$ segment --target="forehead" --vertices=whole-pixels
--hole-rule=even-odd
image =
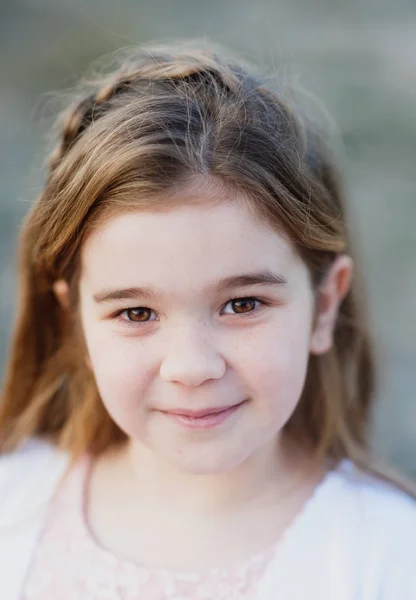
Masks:
[[[291,242],[287,236],[256,218],[243,203],[228,201],[219,203],[195,203],[179,205],[162,211],[141,210],[117,215],[101,225],[87,238],[81,253],[82,276],[90,281],[92,286],[105,284],[125,286],[145,283],[169,289],[173,292],[176,288],[203,289],[212,281],[253,270],[268,269],[284,273],[302,266]]]

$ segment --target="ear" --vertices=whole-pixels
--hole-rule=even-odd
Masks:
[[[69,285],[65,280],[61,279],[55,281],[53,285],[53,290],[58,300],[61,305],[65,310],[69,308]],[[92,365],[88,353],[85,357],[85,362],[88,368],[92,371]]]
[[[59,302],[64,309],[67,309],[69,306],[69,288],[68,284],[65,280],[61,279],[55,281],[53,285],[53,290]]]
[[[333,332],[340,304],[350,288],[353,270],[353,261],[348,255],[339,255],[332,264],[324,281],[317,290],[316,298],[315,319],[314,328],[311,335],[310,346],[310,352],[317,355],[326,353],[331,347],[333,342]]]

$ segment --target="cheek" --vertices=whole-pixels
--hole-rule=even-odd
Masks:
[[[259,408],[267,413],[267,417],[276,419],[277,415],[289,417],[300,398],[305,381],[309,355],[309,333],[307,320],[288,316],[284,322],[276,323],[274,327],[269,327],[266,336],[262,335],[258,341],[252,340],[252,344],[247,344],[247,353],[245,362],[247,363],[247,374],[245,379],[250,389],[251,394],[261,400]],[[258,346],[258,351],[253,352],[253,346]]]
[[[146,397],[145,393],[149,385],[151,368],[148,363],[149,359],[133,339],[115,337],[99,328],[89,327],[85,332],[87,346],[92,367],[99,392],[105,406],[113,417],[114,413],[129,414],[134,410],[135,414],[143,403],[139,400]]]

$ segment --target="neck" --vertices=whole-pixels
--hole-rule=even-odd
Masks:
[[[99,458],[87,492],[89,522],[97,537],[107,546],[138,561],[167,568],[205,569],[209,566],[232,564],[242,560],[276,542],[300,510],[324,474],[324,466],[315,464],[297,446],[274,441],[256,452],[236,469],[222,474],[197,475],[177,470],[140,444],[131,442]]]
[[[302,450],[286,440],[284,445],[280,439],[274,440],[255,452],[242,464],[232,471],[218,474],[196,474],[179,471],[160,457],[138,442],[131,441],[118,451],[115,458],[119,473],[127,486],[131,501],[140,506],[151,506],[154,510],[168,506],[175,507],[175,511],[186,513],[187,518],[207,514],[217,517],[241,510],[252,509],[257,505],[263,508],[284,501],[310,473],[311,462]]]

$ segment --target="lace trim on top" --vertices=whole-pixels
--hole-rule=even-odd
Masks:
[[[260,578],[293,527],[289,526],[283,536],[266,550],[235,566],[227,568],[214,568],[201,572],[163,569],[143,566],[125,557],[120,557],[98,543],[88,526],[85,507],[87,484],[93,461],[91,455],[84,455],[74,467],[53,500],[37,549],[22,600],[48,600],[52,598],[86,600],[184,600],[245,600],[250,598]],[[320,483],[304,506],[300,514],[309,506],[323,482]],[[292,523],[297,523],[301,516],[297,516]]]

